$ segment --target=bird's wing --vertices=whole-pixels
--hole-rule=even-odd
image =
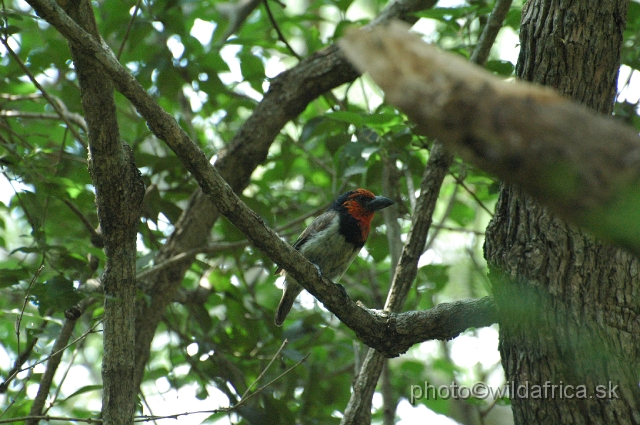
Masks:
[[[330,210],[322,214],[315,219],[302,233],[293,245],[296,250],[300,250],[300,249],[312,236],[321,231],[327,228],[338,214],[337,211]]]
[[[302,246],[315,234],[329,226],[334,219],[338,214],[338,212],[333,210],[329,210],[314,219],[314,221],[307,227],[293,244],[292,246],[299,251]],[[283,270],[279,266],[274,274],[278,274]]]

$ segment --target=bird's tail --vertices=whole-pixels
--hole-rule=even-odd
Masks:
[[[302,287],[297,284],[297,283],[286,280],[284,284],[284,289],[283,294],[275,314],[275,322],[276,326],[282,326],[283,322],[290,311],[297,296],[302,291]]]

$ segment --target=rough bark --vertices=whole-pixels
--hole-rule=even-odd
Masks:
[[[82,103],[88,128],[89,142],[89,169],[96,192],[96,202],[100,224],[104,237],[105,254],[107,258],[102,279],[105,296],[105,309],[103,321],[103,342],[104,347],[102,368],[103,384],[103,397],[102,416],[105,424],[132,424],[135,410],[136,392],[133,375],[135,361],[134,354],[135,339],[136,245],[137,227],[144,190],[144,184],[134,163],[131,148],[120,140],[115,107],[113,85],[102,66],[80,46],[71,42],[70,47],[80,86]],[[100,38],[90,2],[86,0],[66,2],[65,9],[69,16],[95,40]]]
[[[598,242],[574,227],[568,225],[535,202],[517,186],[505,185],[502,190],[494,218],[488,229],[485,248],[486,257],[492,270],[496,300],[503,315],[500,320],[500,350],[507,379],[516,387],[538,385],[586,385],[587,397],[568,400],[557,396],[562,387],[556,387],[555,397],[548,393],[539,398],[511,395],[515,422],[521,424],[556,423],[587,424],[640,423],[640,394],[638,387],[640,332],[638,258],[624,251]],[[521,51],[516,72],[520,78],[549,86],[603,114],[610,114],[615,94],[627,1],[613,0],[597,2],[533,0],[523,10],[521,33]],[[607,393],[601,399],[594,391],[599,384],[608,389],[617,386],[617,394]],[[586,143],[582,146],[593,155],[597,153]]]

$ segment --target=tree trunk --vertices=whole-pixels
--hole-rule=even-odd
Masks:
[[[514,185],[503,185],[495,215],[487,230],[485,253],[491,272],[495,298],[500,310],[500,352],[508,383],[512,391],[510,395],[516,424],[562,423],[585,424],[640,423],[640,393],[638,385],[640,335],[639,260],[626,252],[598,242],[588,235],[556,218]],[[612,114],[628,0],[608,0],[597,2],[546,0],[530,0],[522,12],[521,49],[516,72],[520,78],[553,87],[562,93],[604,114]]]
[[[102,418],[104,424],[133,425],[137,394],[134,378],[135,354],[135,318],[137,231],[144,192],[144,183],[134,162],[133,153],[128,145],[120,140],[112,82],[102,67],[77,44],[69,43],[79,82],[83,107],[89,131],[89,169],[96,192],[96,205],[105,244],[106,262],[102,280],[105,295],[103,325],[104,352],[102,362],[103,393]],[[87,0],[74,0],[66,3],[66,13],[96,40],[100,38],[91,3]]]

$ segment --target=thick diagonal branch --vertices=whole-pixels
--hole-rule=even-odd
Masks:
[[[406,313],[397,315],[370,310],[360,307],[347,297],[345,293],[330,281],[317,274],[317,269],[288,244],[284,242],[252,211],[235,195],[234,191],[222,178],[203,153],[180,128],[172,117],[164,112],[133,78],[115,62],[110,51],[91,41],[90,45],[101,50],[95,53],[96,57],[115,67],[109,71],[118,88],[134,102],[142,115],[150,121],[150,127],[157,135],[162,136],[188,169],[193,173],[201,188],[215,207],[245,234],[252,244],[266,253],[275,262],[282,266],[312,294],[348,326],[352,328],[363,341],[388,356],[398,356],[414,344],[432,338],[452,338],[468,327],[483,326],[494,322],[494,310],[491,300],[469,301],[470,305],[477,305],[484,314],[467,316],[463,312],[467,310],[466,304],[444,305],[428,311],[415,313],[410,316]],[[29,0],[36,5],[43,0]],[[436,327],[429,324],[437,323]]]
[[[264,98],[225,150],[220,153],[216,166],[234,191],[240,192],[246,185],[254,168],[265,159],[271,143],[286,123],[297,116],[314,99],[328,90],[355,79],[359,74],[345,59],[335,45],[315,53],[292,69],[275,78]],[[104,68],[114,82],[116,89],[126,96],[148,122],[150,129],[170,146],[185,165],[197,177],[196,168],[205,167],[205,159],[200,150],[180,128],[172,117],[161,109],[156,102],[118,62],[113,54],[108,48],[91,37],[74,23],[55,3],[44,0],[27,0],[39,15],[52,25],[64,36],[93,56]],[[173,268],[145,279],[144,286],[152,296],[150,305],[139,305],[138,316],[136,327],[136,381],[140,383],[149,352],[149,347],[157,326],[181,281],[194,258],[187,258],[182,262],[177,262]],[[159,262],[205,244],[211,227],[219,215],[205,195],[198,191],[194,195],[187,209],[176,226],[177,231],[171,236],[158,257]],[[391,2],[372,25],[377,25],[395,17],[413,21],[412,12],[433,6],[434,0],[399,0]]]

